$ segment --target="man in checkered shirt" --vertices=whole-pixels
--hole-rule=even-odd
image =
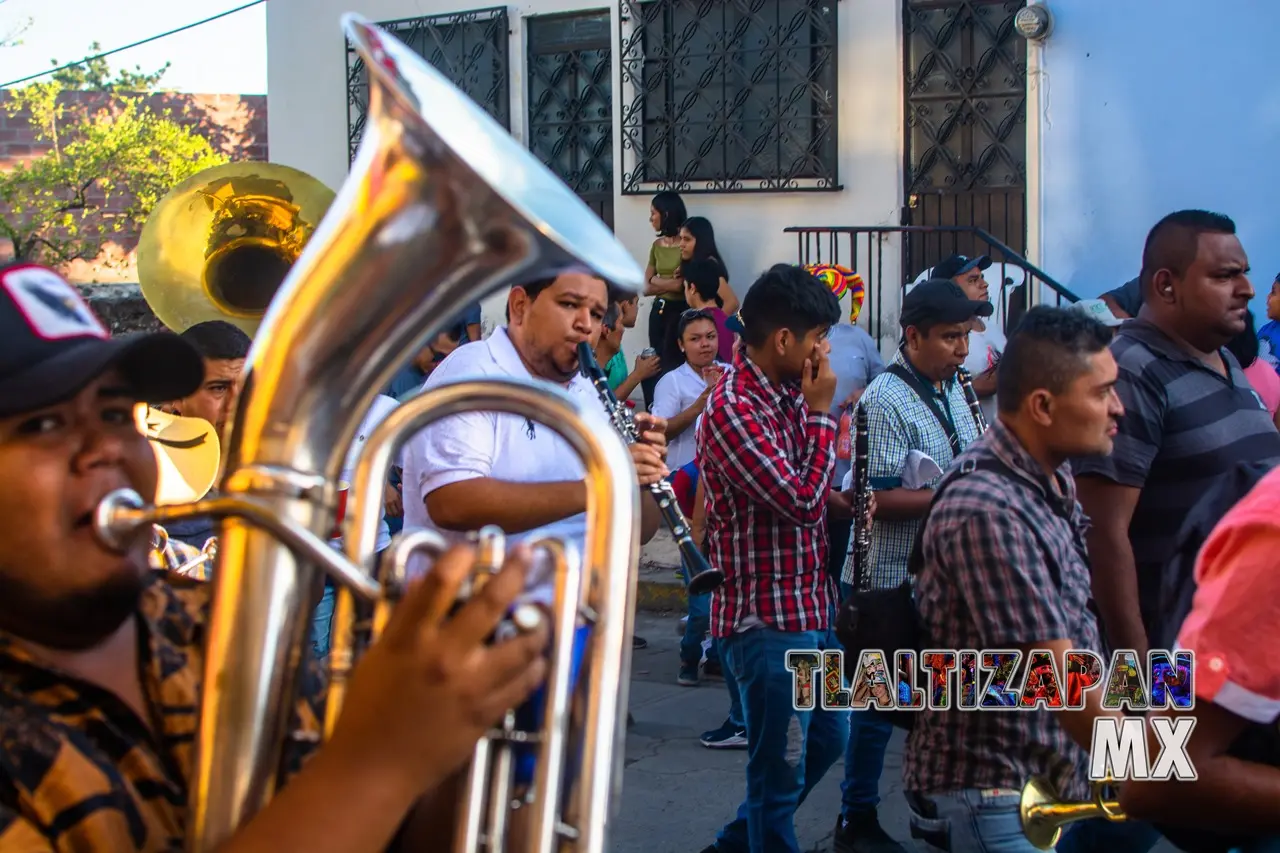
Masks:
[[[795,809],[844,749],[848,728],[847,711],[794,710],[794,679],[785,662],[789,649],[839,649],[833,628],[837,589],[827,569],[826,516],[835,459],[836,422],[830,411],[837,381],[827,357],[826,331],[840,320],[839,301],[825,285],[797,266],[777,265],[763,274],[745,295],[741,312],[744,330],[732,371],[717,385],[707,402],[696,439],[706,500],[706,525],[711,564],[725,573],[725,583],[713,593],[711,619],[723,666],[738,684],[748,733],[747,798],[705,853],[800,853],[793,824]]]
[[[1109,350],[1111,330],[1082,312],[1037,306],[1026,313],[1011,339],[998,371],[999,420],[948,470],[926,519],[915,591],[924,648],[1009,649],[1051,651],[1062,679],[1067,649],[1101,650],[1101,639],[1092,606],[1085,537],[1088,521],[1080,507],[1067,458],[1109,453],[1123,408],[1115,392],[1117,366]],[[911,809],[912,834],[949,853],[1030,853],[1035,850],[1022,832],[1019,815],[1020,790],[1031,776],[1044,776],[1067,801],[1088,798],[1087,757],[1095,717],[1104,714],[1101,689],[1087,692],[1084,710],[925,710],[916,716],[904,759],[903,786]],[[1100,820],[1074,824],[1057,848],[1059,852],[1106,851],[1144,852],[1159,838],[1146,824],[1113,824]],[[1024,675],[1015,674],[1011,689],[1018,690]]]
[[[896,588],[907,578],[907,561],[919,521],[928,507],[938,476],[918,488],[903,487],[911,456],[928,455],[942,470],[978,437],[978,430],[955,375],[968,356],[968,334],[974,316],[990,317],[994,307],[988,302],[971,300],[958,284],[950,280],[929,280],[913,287],[903,300],[900,320],[903,331],[901,346],[890,366],[869,385],[862,399],[868,422],[868,473],[870,488],[875,492],[877,509],[870,535],[868,587]],[[904,848],[889,837],[878,822],[879,785],[893,724],[873,710],[853,711],[842,786],[842,811],[835,830],[835,853],[905,853]],[[846,563],[842,580],[843,594],[848,596],[855,584],[852,558]]]

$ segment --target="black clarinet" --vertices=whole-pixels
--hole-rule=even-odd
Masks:
[[[856,408],[855,420],[853,490],[854,527],[852,555],[854,588],[860,591],[865,591],[870,588],[869,556],[870,534],[869,438],[866,408],[859,404]]]
[[[987,429],[987,424],[981,409],[979,400],[973,387],[971,377],[968,371],[961,366],[957,371],[957,379],[960,384],[979,435],[983,434]]]
[[[680,508],[671,484],[664,479],[647,487],[655,499],[663,520],[672,533],[685,564],[691,575],[687,588],[690,594],[699,595],[712,591],[724,581],[724,573],[711,567],[692,538],[690,525]],[[638,443],[640,439],[639,431],[629,409],[619,401],[608,384],[606,375],[600,366],[589,343],[584,341],[577,347],[581,372],[595,387],[614,427],[628,444]]]

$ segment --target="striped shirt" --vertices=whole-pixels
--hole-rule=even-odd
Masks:
[[[711,627],[713,636],[722,637],[763,625],[786,633],[827,629],[837,595],[834,580],[826,570],[828,541],[826,527],[827,500],[834,466],[836,420],[827,412],[810,410],[797,385],[775,386],[740,347],[732,371],[725,375],[709,396],[697,435],[697,459],[701,464],[706,502],[706,525],[711,564],[725,573],[725,581],[711,596]]]
[[[1090,577],[1084,536],[1089,522],[1076,500],[1075,484],[1066,463],[1056,471],[1056,486],[1005,426],[998,422],[953,465],[944,480],[966,470],[969,460],[996,459],[1012,470],[1010,476],[983,469],[963,474],[931,508],[922,545],[923,561],[914,591],[927,648],[993,649],[1014,648],[1054,639],[1071,639],[1075,648],[1100,650],[1100,631],[1089,607]],[[944,711],[921,711],[908,739],[903,768],[903,789],[921,794],[942,793],[968,788],[1021,788],[1031,775],[1046,775],[1067,799],[1080,799],[1086,792],[1086,754],[1062,729],[1049,711],[992,710],[983,712],[953,709]]]
[[[873,492],[901,488],[908,455],[913,449],[931,458],[944,472],[954,459],[950,440],[929,407],[909,384],[887,370],[872,381],[859,402],[867,411],[868,437],[868,480]],[[868,558],[871,587],[876,588],[895,588],[906,579],[908,559],[919,523],[918,519],[892,520],[876,519],[872,525]],[[944,392],[937,392],[935,398],[940,409],[952,422],[962,450],[968,447],[979,435],[959,383],[954,378],[944,383]],[[854,584],[851,540],[850,553],[842,574],[842,582]],[[900,349],[892,363],[913,369]],[[940,474],[921,486],[933,489],[941,479]],[[926,388],[935,388],[929,380],[922,379]]]
[[[1120,369],[1116,389],[1124,408],[1111,456],[1072,460],[1075,476],[1093,475],[1124,486],[1142,489],[1128,530],[1138,577],[1140,609],[1148,637],[1156,629],[1164,570],[1175,549],[1180,520],[1213,483],[1239,461],[1280,463],[1280,434],[1265,406],[1247,380],[1234,356],[1224,349],[1219,352],[1229,371],[1223,376],[1184,351],[1149,320],[1137,319],[1126,322],[1119,330],[1111,348]]]
[[[37,662],[9,636],[0,631],[0,849],[37,853],[98,851],[164,853],[182,851],[202,675],[205,630],[211,586],[181,577],[152,573],[138,610],[143,690],[153,714],[153,724],[143,721],[113,693]],[[315,666],[311,667],[291,730],[319,734],[323,692]],[[287,776],[296,771],[314,746],[290,740],[281,771]]]

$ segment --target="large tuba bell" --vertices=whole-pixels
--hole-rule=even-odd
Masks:
[[[142,231],[137,252],[138,276],[143,297],[162,324],[178,333],[206,320],[226,320],[253,336],[278,289],[336,196],[333,191],[310,175],[284,165],[243,160],[210,168],[191,176],[169,191],[155,206]]]
[[[1092,784],[1093,798],[1087,802],[1061,802],[1052,784],[1042,777],[1032,777],[1021,791],[1020,814],[1023,831],[1029,842],[1038,849],[1048,851],[1054,849],[1060,840],[1064,826],[1078,821],[1100,818],[1115,822],[1127,820],[1110,783],[1101,782]]]
[[[272,798],[312,608],[320,593],[320,569],[364,602],[386,605],[395,593],[370,577],[379,490],[396,447],[427,422],[476,407],[508,412],[543,422],[564,436],[584,459],[588,492],[586,549],[579,574],[558,585],[556,637],[539,732],[513,732],[510,719],[477,746],[462,822],[464,832],[492,849],[502,849],[511,787],[509,743],[537,745],[533,832],[535,849],[603,851],[605,825],[621,770],[638,550],[638,500],[629,453],[617,433],[594,426],[571,396],[516,381],[465,382],[424,393],[395,410],[366,444],[354,478],[352,502],[344,523],[348,560],[324,541],[336,519],[337,479],[365,412],[396,370],[470,303],[499,289],[570,265],[588,268],[615,285],[638,291],[643,273],[606,226],[559,180],[448,81],[404,45],[355,15],[346,15],[343,27],[370,74],[369,119],[350,176],[268,307],[251,352],[229,439],[219,496],[182,507],[145,507],[133,492],[115,492],[98,507],[96,530],[110,544],[140,525],[199,515],[222,517],[190,807],[188,851],[205,853],[219,846]],[[570,641],[579,624],[590,629],[577,688],[570,703]],[[404,535],[394,546],[397,566],[411,550],[433,551],[430,535]],[[475,581],[480,582],[501,541],[487,530]],[[549,778],[569,763],[576,769],[567,780]]]

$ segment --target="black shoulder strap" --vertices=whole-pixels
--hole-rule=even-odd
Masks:
[[[1032,488],[1031,484],[1027,483],[1009,466],[994,456],[975,459],[971,458],[963,460],[954,472],[949,474],[939,485],[931,499],[929,507],[918,527],[908,561],[908,574],[912,576],[917,575],[923,564],[922,548],[926,525],[933,508],[950,485],[968,474],[978,471],[987,471],[995,473],[1023,488]],[[1061,501],[1049,501],[1054,513],[1071,524],[1073,506]],[[1060,586],[1063,580],[1056,571],[1051,571],[1054,583]],[[1088,565],[1087,552],[1082,552],[1081,556]],[[1087,606],[1094,610],[1094,603],[1091,597]]]
[[[919,377],[911,370],[900,364],[890,364],[886,370],[904,381],[917,395],[923,403],[927,406],[946,434],[952,449],[953,458],[959,456],[962,450],[953,422],[945,416],[937,404],[934,394],[924,386]]]
[[[908,574],[913,576],[917,574],[923,563],[922,545],[927,523],[933,509],[951,484],[976,471],[989,471],[1004,477],[1014,476],[1011,468],[996,457],[965,458],[954,472],[949,473],[938,486],[931,499],[928,509],[918,525],[908,561]]]

